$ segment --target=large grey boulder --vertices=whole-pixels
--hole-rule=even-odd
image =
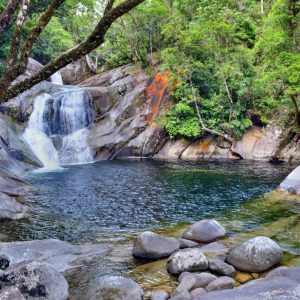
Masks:
[[[234,277],[236,274],[237,273],[234,267],[219,259],[211,259],[213,260],[209,260],[209,270],[218,274],[227,276]]]
[[[79,246],[70,244],[70,243],[54,239],[50,239],[46,240],[39,240],[20,242],[0,243],[0,253],[6,256],[9,260],[15,264],[18,263],[22,263],[28,261],[35,261],[45,263],[51,266],[59,272],[62,272],[75,267],[71,264],[78,259],[87,259],[92,256],[102,256],[110,251],[110,248],[102,245],[83,245]]]
[[[214,291],[229,289],[233,289],[235,285],[235,281],[230,277],[226,276],[223,276],[216,279],[207,285],[206,290],[207,291],[209,292]]]
[[[203,220],[201,221],[196,223],[190,226],[185,230],[183,234],[183,238],[186,239],[201,242],[211,242],[226,235],[226,231],[217,221],[213,220]]]
[[[287,191],[293,194],[297,194],[300,195],[300,166],[290,173],[286,179],[280,184],[280,189],[283,191]]]
[[[197,248],[187,248],[189,249],[184,249],[176,252],[168,259],[168,263],[167,267],[169,272],[174,275],[178,275],[183,272],[196,271],[202,271],[207,269],[208,267],[208,261],[207,259],[201,250]]]
[[[239,245],[231,251],[227,257],[227,261],[232,265],[238,269],[243,271],[250,272],[261,272],[265,271],[269,269],[280,262],[282,258],[283,252],[279,245],[270,239],[262,236],[250,239],[244,243]]]
[[[137,237],[134,242],[132,253],[134,257],[140,258],[153,259],[157,259],[167,257],[173,253],[180,248],[180,244],[178,240],[174,238],[169,237],[165,237],[161,235],[148,231],[146,232],[140,233]]]
[[[212,292],[207,293],[201,297],[201,300],[259,300],[268,300],[272,299],[281,300],[300,300],[300,266],[295,268],[289,268],[281,271],[276,275],[272,276],[269,278],[254,280],[240,287],[235,289]]]
[[[87,299],[92,300],[135,300],[143,300],[143,292],[139,285],[131,279],[125,277],[119,276],[110,276],[106,276],[98,277],[94,282],[89,285]]]
[[[63,300],[67,300],[69,295],[68,290],[68,284],[63,276],[49,265],[37,262],[32,262],[28,263],[24,262],[18,264],[12,265],[0,275],[0,284],[2,288],[14,286],[18,289],[18,290],[10,291],[10,293],[14,292],[18,297],[22,299],[18,291],[27,299]]]

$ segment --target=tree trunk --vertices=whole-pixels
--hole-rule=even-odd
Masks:
[[[0,33],[2,33],[7,27],[8,26],[13,15],[17,9],[20,0],[9,0],[6,6],[0,15]]]

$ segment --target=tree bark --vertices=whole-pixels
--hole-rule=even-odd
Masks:
[[[9,0],[6,6],[0,15],[0,33],[4,32],[5,28],[6,29],[10,22],[12,17],[17,9],[20,0]]]
[[[95,28],[86,39],[86,40],[74,48],[69,50],[53,60],[38,72],[31,77],[7,89],[1,94],[0,90],[0,104],[10,99],[15,97],[38,83],[49,78],[53,74],[62,68],[71,63],[86,55],[101,45],[104,41],[104,36],[114,21],[134,8],[146,0],[127,0],[114,8],[105,9],[105,13],[99,21]],[[37,33],[41,33],[40,28],[37,28]],[[109,5],[115,1],[109,1]],[[33,38],[35,40],[34,35]]]

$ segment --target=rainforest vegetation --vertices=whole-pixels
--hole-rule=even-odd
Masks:
[[[197,137],[206,132],[218,134],[230,140],[239,138],[252,125],[261,125],[280,123],[288,128],[295,134],[299,133],[300,121],[299,109],[300,79],[300,3],[296,0],[147,0],[143,1],[111,1],[115,7],[126,2],[136,2],[132,6],[111,21],[112,25],[105,35],[105,39],[94,36],[93,47],[87,47],[79,56],[88,52],[100,71],[133,62],[142,67],[150,75],[160,72],[167,72],[170,82],[170,90],[174,103],[161,122],[171,137]],[[99,20],[105,16],[107,1],[91,0],[66,0],[61,2],[57,9],[30,49],[30,56],[44,64],[54,60],[65,51],[84,43],[99,24]],[[20,35],[20,44],[26,40],[45,12],[49,4],[56,1],[44,0],[29,0],[28,9]],[[9,73],[13,68],[7,65],[13,34],[16,30],[18,11],[17,7],[10,22],[0,34],[0,74]],[[4,11],[10,1],[0,0],[0,10]],[[21,46],[20,52],[14,54],[16,60],[23,55]]]

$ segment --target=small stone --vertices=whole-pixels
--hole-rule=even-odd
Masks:
[[[258,273],[251,273],[251,274],[254,279],[258,279],[260,276],[260,274]]]
[[[201,272],[203,273],[197,273],[195,274],[196,282],[194,286],[195,290],[197,288],[204,288],[213,281],[217,279],[218,278],[214,275],[210,273],[206,272]]]
[[[175,291],[180,292],[185,290],[190,291],[195,286],[196,282],[196,277],[192,274],[190,273],[183,277],[180,283],[176,289]]]
[[[213,260],[209,260],[209,268],[210,270],[219,274],[222,275],[233,277],[236,275],[236,271],[234,267],[221,260],[217,259],[211,259]]]
[[[200,297],[208,292],[204,289],[202,288],[199,288],[192,290],[190,293],[192,300],[197,300],[200,299],[198,300],[202,299]]]
[[[206,288],[206,291],[210,292],[212,291],[216,291],[228,289],[233,289],[235,285],[235,281],[230,277],[226,276],[221,276],[223,277],[220,277],[211,282]]]
[[[235,280],[242,284],[250,281],[254,279],[253,278],[251,274],[238,272],[236,276],[235,275]]]
[[[157,291],[151,294],[151,300],[167,300],[169,298],[169,294],[165,291]]]
[[[208,267],[208,263],[207,259],[201,250],[197,248],[190,248],[186,249],[180,250],[175,253],[169,258],[167,267],[169,272],[174,275],[178,275],[183,272],[188,271],[202,271],[207,269]]]
[[[180,243],[180,248],[183,249],[187,248],[191,248],[199,246],[199,243],[189,240],[181,238],[178,239],[178,240]]]
[[[229,250],[224,243],[218,242],[214,242],[207,244],[201,247],[201,250],[205,253],[210,252],[214,252],[218,253],[220,252],[224,253],[228,253]]]
[[[134,243],[133,250],[132,252],[134,257],[140,258],[151,259],[157,259],[167,257],[173,253],[180,248],[180,244],[178,240],[174,238],[170,237],[165,237],[161,235],[148,231],[142,233],[138,235]]]
[[[171,296],[170,300],[192,300],[192,299],[189,292],[186,290],[178,292],[175,291],[173,295]]]
[[[219,238],[223,237],[226,235],[226,231],[217,221],[213,220],[203,220],[201,221],[196,223],[190,226],[185,230],[183,234],[183,238],[199,242],[212,242]]]

